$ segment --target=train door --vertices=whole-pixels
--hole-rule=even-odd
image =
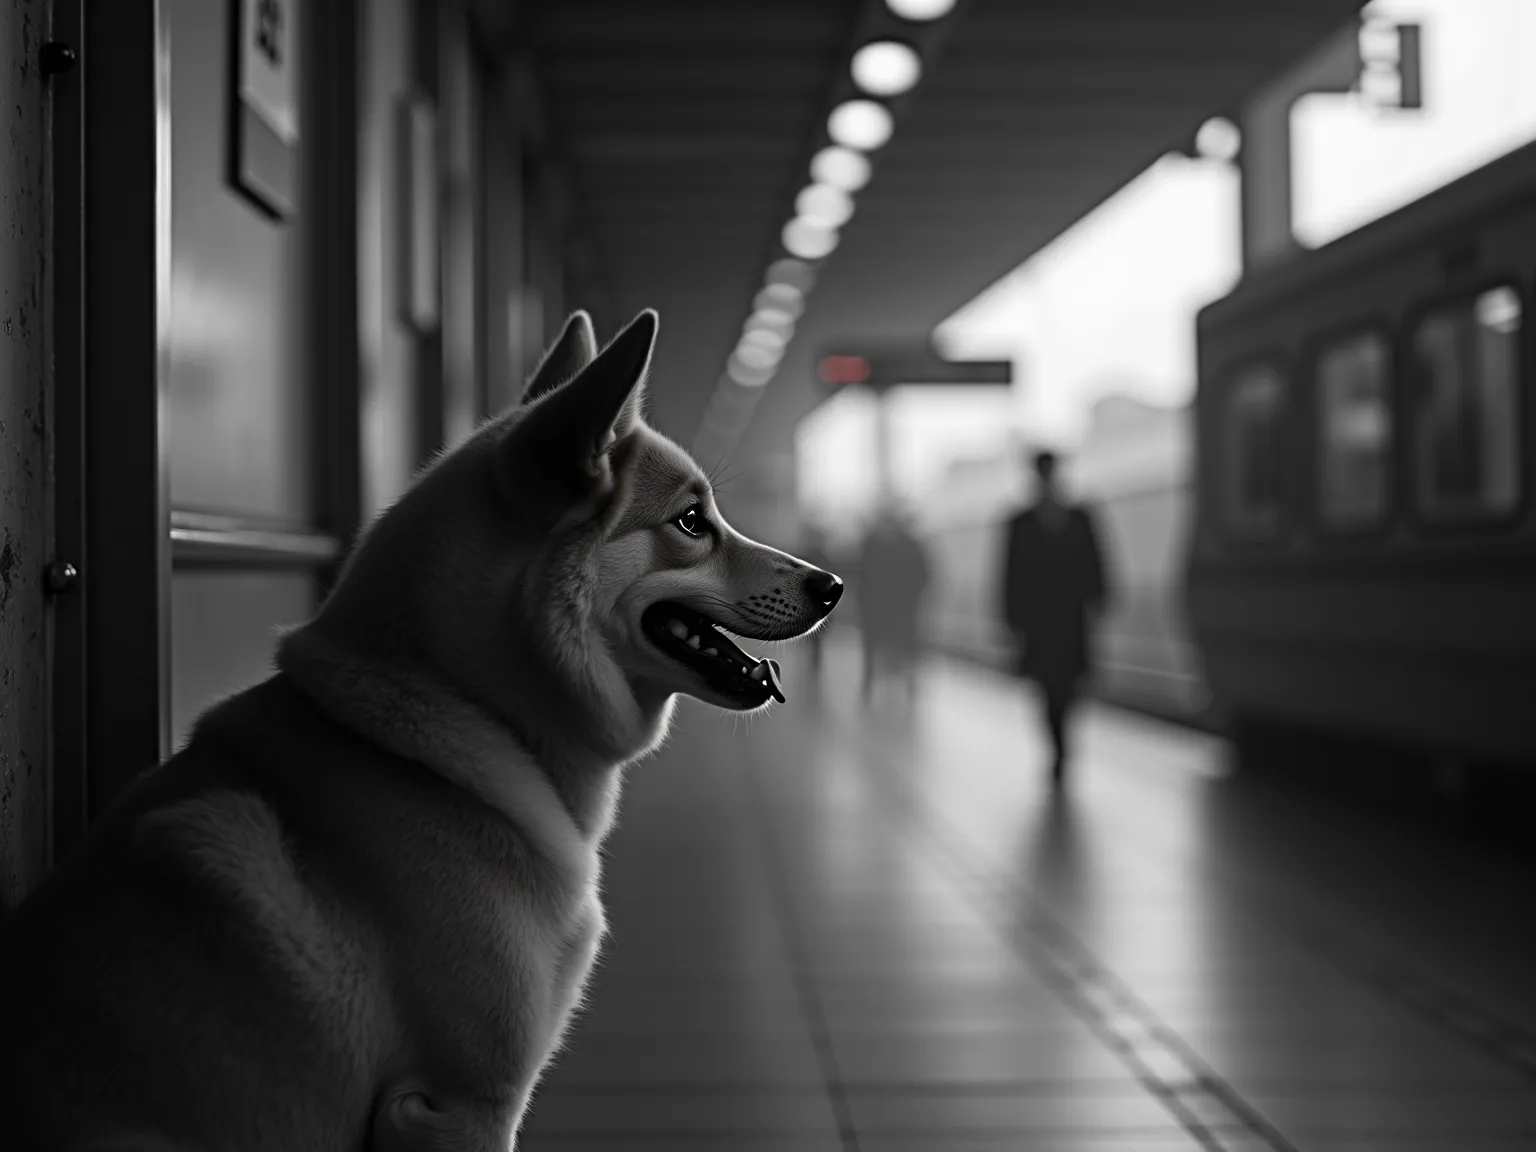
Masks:
[[[60,0],[53,34],[79,47],[80,67],[60,93],[55,135],[56,555],[78,575],[56,588],[52,682],[52,858],[61,858],[131,779],[171,750],[209,700],[261,677],[268,665],[274,626],[305,618],[357,517],[356,62],[353,0],[308,4],[127,0],[107,5]],[[261,102],[246,99],[253,50],[276,79]]]
[[[168,339],[163,387],[166,484],[171,548],[168,603],[169,743],[179,743],[208,702],[261,678],[268,669],[275,627],[301,621],[313,613],[325,568],[337,559],[356,519],[349,476],[356,471],[354,378],[357,334],[353,248],[346,239],[355,236],[355,42],[348,4],[210,4],[203,0],[159,0],[168,51],[170,243]],[[275,146],[245,98],[253,55],[294,77],[287,195],[268,195],[264,150]]]
[[[0,906],[8,906],[74,845],[130,780],[175,748],[206,704],[267,674],[276,628],[311,615],[360,523],[399,494],[446,434],[457,440],[512,387],[490,388],[491,366],[521,375],[527,347],[510,305],[487,308],[488,284],[512,302],[527,296],[518,121],[509,115],[467,6],[450,0],[207,1],[203,0],[55,0],[51,35],[74,49],[80,64],[54,84],[52,149],[36,168],[52,171],[52,232],[45,251],[0,249],[0,285],[48,286],[54,371],[49,409],[23,428],[9,413],[21,391],[0,398],[0,442],[50,422],[56,495],[49,524],[46,453],[36,446],[24,496],[0,518],[0,588],[35,578],[2,604],[0,661],[11,678],[0,714],[0,756],[21,748],[35,763],[32,777],[6,769]],[[0,349],[42,396],[47,378],[42,335]],[[41,96],[19,102],[43,149]],[[266,89],[252,96],[251,67],[264,69]],[[400,131],[406,122],[429,125],[425,139]],[[6,458],[0,481],[22,493]],[[18,43],[36,61],[39,35]],[[47,571],[53,608],[42,608]]]

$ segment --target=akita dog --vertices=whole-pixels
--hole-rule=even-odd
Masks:
[[[814,629],[840,599],[839,578],[735,533],[721,518],[705,475],[684,451],[646,425],[640,407],[658,320],[645,311],[598,354],[587,315],[576,313],[532,377],[524,399],[439,460],[361,538],[319,614],[281,639],[275,675],[204,713],[184,748],[122,795],[77,851],[0,928],[0,1129],[6,1149],[131,1148],[268,1151],[511,1148],[539,1073],[561,1041],[605,929],[598,891],[599,847],[614,818],[622,771],[661,740],[680,692],[740,712],[783,699],[776,663],[747,654],[731,636],[780,641]]]

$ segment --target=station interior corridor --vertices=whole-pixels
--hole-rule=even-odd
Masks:
[[[1509,1152],[1536,1147],[1536,953],[1532,871],[1418,825],[1232,775],[1222,740],[1115,709],[1089,705],[1079,719],[1078,762],[1063,794],[1051,794],[1027,699],[1016,681],[971,664],[930,660],[914,708],[895,697],[859,705],[856,639],[833,633],[819,691],[801,648],[786,654],[787,706],[747,722],[685,702],[666,748],[633,771],[604,867],[611,931],[582,1019],[536,1095],[523,1140],[528,1149],[825,1150],[1164,1152],[1197,1148],[1321,1152]]]

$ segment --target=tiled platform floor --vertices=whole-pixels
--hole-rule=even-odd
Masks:
[[[1226,751],[1216,740],[1105,708],[1084,713],[1076,774],[1061,798],[1046,789],[1027,701],[1017,683],[961,664],[931,663],[915,708],[890,699],[866,711],[856,703],[854,651],[836,642],[820,693],[800,663],[786,662],[791,703],[768,717],[738,722],[689,705],[667,749],[632,775],[605,882],[613,933],[582,1024],[536,1098],[522,1147],[557,1150],[965,1152],[1182,1152],[1196,1148],[1320,1152],[1530,1152],[1536,1148],[1536,885],[1529,868],[1282,789],[1222,777]]]

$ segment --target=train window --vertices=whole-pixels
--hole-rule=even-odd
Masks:
[[[1362,332],[1326,344],[1317,360],[1317,411],[1318,415],[1317,492],[1319,520],[1326,527],[1338,530],[1359,530],[1380,524],[1388,513],[1390,494],[1391,412],[1389,394],[1389,350],[1386,338],[1375,332]]]
[[[1523,306],[1519,295],[1510,287],[1496,287],[1473,298],[1427,311],[1412,334],[1410,376],[1414,401],[1414,481],[1417,506],[1428,521],[1451,522],[1495,518],[1513,511],[1519,499],[1520,445],[1517,415]]]
[[[1264,537],[1279,533],[1286,500],[1286,440],[1284,432],[1284,379],[1278,368],[1263,363],[1246,368],[1232,377],[1226,391],[1224,441],[1226,446],[1225,515],[1226,526],[1235,536]]]

